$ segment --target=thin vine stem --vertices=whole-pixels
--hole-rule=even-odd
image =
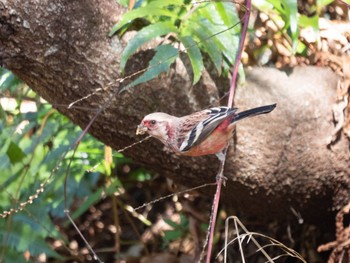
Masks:
[[[233,105],[233,101],[235,90],[236,83],[238,72],[239,67],[243,50],[248,26],[249,22],[251,5],[251,0],[247,0],[246,3],[246,11],[244,15],[243,24],[239,46],[238,52],[237,53],[232,75],[232,79],[230,89],[228,103],[228,107],[232,107]]]
[[[251,4],[251,0],[246,0],[246,11],[244,15],[243,24],[239,48],[237,52],[236,59],[232,75],[232,79],[229,94],[228,107],[233,107],[233,101],[238,71],[243,50],[249,21],[250,15]],[[211,217],[210,230],[207,253],[206,263],[210,263],[211,254],[213,245],[212,243],[215,231],[216,220],[219,203],[220,201],[221,189],[223,182],[223,176],[219,176],[217,180],[217,189],[214,197],[213,206]],[[227,147],[224,152],[224,163],[226,158]]]

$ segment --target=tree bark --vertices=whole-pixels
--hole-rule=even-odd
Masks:
[[[191,85],[191,71],[186,60],[178,59],[168,74],[163,74],[158,78],[121,94],[117,93],[129,80],[122,81],[118,66],[125,39],[109,38],[108,33],[124,11],[114,0],[93,1],[89,0],[26,1],[2,0],[0,4],[0,61],[46,100],[84,129],[100,107],[104,108],[88,131],[97,138],[117,150],[142,139],[135,135],[136,127],[144,115],[156,111],[182,116],[218,103],[218,99],[228,87],[228,80],[216,77],[214,73],[203,72],[202,80],[195,86]],[[243,121],[238,125],[225,168],[225,176],[229,178],[223,190],[222,201],[244,214],[268,218],[297,220],[292,210],[299,212],[304,219],[320,224],[330,212],[343,206],[349,199],[350,187],[349,176],[349,141],[342,136],[332,147],[327,147],[327,141],[333,130],[332,107],[335,101],[337,78],[330,70],[311,67],[294,68],[288,73],[269,68],[258,68],[247,71],[247,82],[237,90],[235,105],[243,109],[277,102],[277,108],[270,114]],[[218,164],[214,156],[194,158],[177,156],[166,150],[162,144],[153,138],[127,150],[126,155],[155,172],[171,178],[177,183],[190,187],[215,181]],[[146,67],[153,51],[147,50],[138,53],[128,62],[126,76]],[[87,96],[71,108],[67,105]]]

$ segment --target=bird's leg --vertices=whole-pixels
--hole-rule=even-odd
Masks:
[[[217,158],[219,159],[220,163],[219,171],[216,177],[217,184],[220,180],[220,178],[223,182],[224,187],[225,186],[227,178],[223,174],[226,157],[226,154],[228,146],[226,146],[223,151],[220,152],[216,154]]]

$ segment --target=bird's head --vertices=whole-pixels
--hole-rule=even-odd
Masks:
[[[163,141],[167,139],[168,134],[169,124],[172,119],[174,117],[164,113],[156,112],[158,113],[153,113],[146,116],[144,118],[140,124],[137,128],[136,133],[137,135],[141,135],[146,133]]]

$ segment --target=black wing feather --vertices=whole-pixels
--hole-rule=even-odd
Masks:
[[[190,132],[188,137],[182,144],[180,148],[181,151],[188,151],[193,147],[200,144],[229,116],[234,115],[237,110],[236,108],[222,107],[216,107],[206,110],[209,117],[205,119],[197,124]]]

